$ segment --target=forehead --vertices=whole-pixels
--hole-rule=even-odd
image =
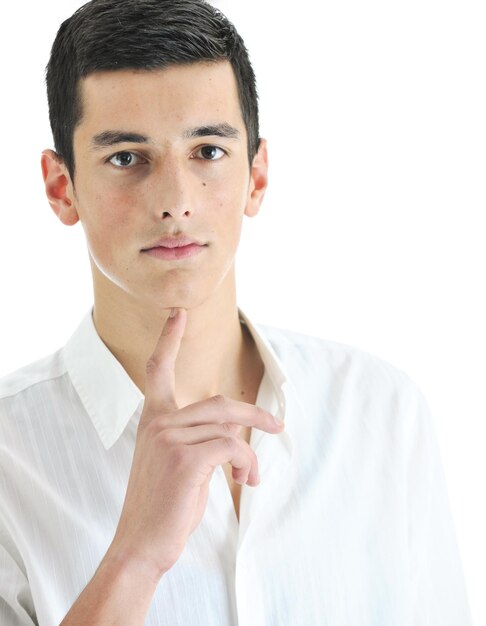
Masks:
[[[80,81],[80,92],[82,107],[82,120],[75,132],[81,136],[85,133],[100,132],[115,124],[120,127],[136,127],[141,131],[153,132],[154,126],[170,134],[170,130],[177,134],[183,126],[209,123],[207,119],[229,123],[244,130],[244,125],[239,102],[237,84],[232,65],[227,61],[213,62],[200,62],[188,65],[176,65],[154,70],[123,70],[95,72]]]

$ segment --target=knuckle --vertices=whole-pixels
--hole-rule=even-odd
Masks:
[[[165,445],[169,445],[175,441],[175,428],[166,427],[168,428],[160,428],[157,437],[160,442]]]
[[[239,427],[238,425],[227,422],[222,422],[221,427],[224,432],[225,433],[229,435],[233,435],[237,433],[239,431]]]
[[[236,443],[234,438],[229,436],[225,436],[227,437],[223,437],[223,441],[226,447],[232,452],[234,452],[237,444]]]
[[[218,407],[222,407],[226,406],[227,402],[227,401],[226,397],[221,394],[216,394],[218,395],[213,396],[210,398],[211,402],[217,406]]]
[[[146,372],[147,374],[151,374],[156,371],[157,371],[160,366],[160,362],[157,358],[156,356],[152,355],[148,360],[146,363]]]
[[[152,418],[149,413],[147,416],[148,418],[143,421],[143,427],[149,437],[156,437],[162,429],[162,426],[160,417],[155,415]],[[142,422],[141,425],[142,427]]]
[[[181,468],[186,466],[190,458],[190,452],[186,446],[182,445],[172,447],[170,454],[170,460],[173,467],[177,468]]]

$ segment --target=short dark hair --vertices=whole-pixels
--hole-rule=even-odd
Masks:
[[[240,105],[248,136],[248,158],[251,165],[259,144],[258,100],[255,76],[245,44],[233,25],[221,12],[204,0],[92,0],[80,8],[59,27],[46,69],[46,79],[50,121],[56,152],[66,165],[73,182],[75,170],[73,143],[73,134],[83,115],[79,79],[98,71],[129,69],[160,69],[173,65],[182,65],[205,61],[230,61],[236,78]]]

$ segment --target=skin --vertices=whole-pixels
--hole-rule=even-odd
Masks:
[[[243,484],[258,485],[258,461],[248,442],[252,426],[277,435],[282,429],[271,415],[253,405],[264,368],[252,339],[239,323],[237,311],[234,262],[244,216],[256,216],[267,186],[267,145],[263,139],[250,169],[248,162],[246,132],[239,105],[236,82],[229,62],[180,66],[154,71],[123,71],[92,74],[81,81],[84,115],[74,134],[75,181],[53,151],[42,152],[42,168],[47,196],[56,215],[67,226],[81,221],[88,245],[94,285],[94,321],[99,335],[145,395],[125,501],[115,536],[94,577],[63,620],[62,626],[81,624],[142,624],[158,581],[178,559],[190,534],[198,525],[206,507],[209,483],[216,465],[224,467],[238,515],[239,487]],[[199,255],[183,260],[171,261],[152,258],[142,251],[163,235],[185,233],[207,244]],[[150,138],[144,145],[131,141],[93,150],[93,137],[109,130],[137,133]],[[238,137],[186,137],[189,129],[225,124],[237,130]],[[217,146],[216,150],[202,151],[203,146]]]

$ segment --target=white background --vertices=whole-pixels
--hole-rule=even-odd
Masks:
[[[233,20],[248,45],[259,82],[262,135],[270,142],[271,186],[259,217],[246,221],[238,259],[239,305],[258,321],[357,346],[384,358],[409,374],[424,391],[434,416],[475,625],[486,624],[485,567],[486,557],[485,464],[486,372],[485,234],[486,96],[485,82],[486,24],[482,1],[444,0],[301,2],[228,1],[214,2]],[[67,228],[57,221],[45,199],[40,169],[40,151],[52,146],[44,88],[44,69],[57,28],[82,2],[61,0],[40,3],[31,1],[2,8],[0,32],[1,110],[3,144],[0,153],[2,203],[0,209],[0,262],[1,274],[0,375],[53,351],[64,343],[92,303],[88,259],[81,226]]]

